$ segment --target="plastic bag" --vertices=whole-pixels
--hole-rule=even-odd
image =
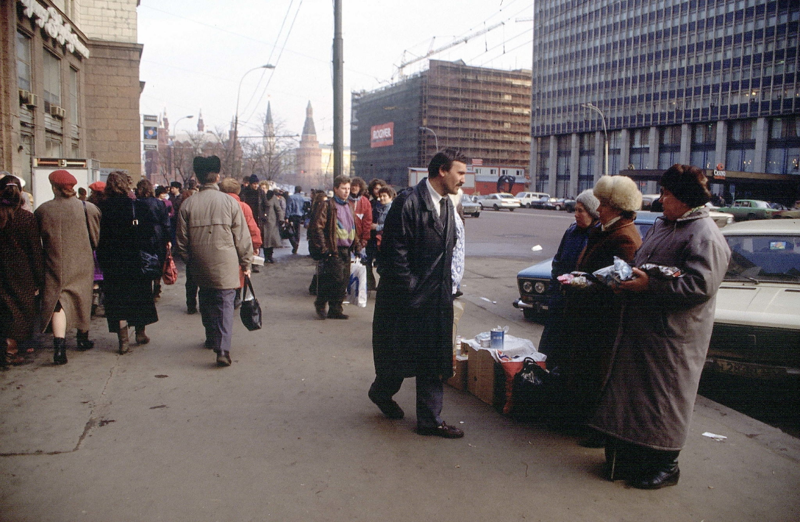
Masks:
[[[351,273],[347,290],[349,302],[355,304],[360,307],[366,307],[367,301],[367,282],[366,267],[358,260],[351,262]]]
[[[633,274],[631,266],[623,260],[615,256],[614,259],[614,264],[595,271],[592,275],[600,282],[609,286],[613,286],[618,284],[623,281],[631,279]]]

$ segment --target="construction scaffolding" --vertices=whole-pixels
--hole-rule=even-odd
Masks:
[[[397,186],[407,185],[407,167],[425,167],[438,148],[451,147],[461,149],[469,158],[481,160],[484,165],[499,165],[528,169],[530,153],[530,124],[531,70],[507,71],[467,66],[462,62],[430,60],[428,69],[401,82],[375,91],[352,93],[351,148],[354,154],[353,165],[355,174],[367,180],[377,177]],[[373,130],[391,128],[391,139],[377,142],[373,139]]]

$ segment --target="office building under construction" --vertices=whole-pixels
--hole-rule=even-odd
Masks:
[[[407,186],[407,168],[426,166],[438,148],[453,147],[461,150],[476,164],[528,169],[530,153],[530,124],[531,70],[508,71],[467,66],[462,61],[452,62],[430,60],[428,69],[393,85],[369,92],[352,92],[351,145],[354,174],[365,179],[380,178],[396,186]]]

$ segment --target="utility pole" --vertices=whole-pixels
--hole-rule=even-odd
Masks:
[[[342,26],[342,0],[334,0],[334,29],[333,52],[333,71],[334,119],[333,123],[334,139],[333,147],[334,151],[333,164],[333,172],[334,178],[343,174],[343,134],[344,130],[343,99],[343,49]]]

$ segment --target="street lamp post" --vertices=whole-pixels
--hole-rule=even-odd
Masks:
[[[433,130],[429,128],[424,126],[420,126],[419,129],[424,131],[428,131],[432,133],[434,135],[435,141],[436,149],[437,153],[439,151],[438,138],[436,134]]]
[[[609,145],[607,131],[606,119],[604,113],[598,107],[591,103],[585,103],[581,105],[583,108],[587,108],[596,112],[600,114],[602,120],[604,133],[604,149],[605,167],[604,174],[608,176],[609,170],[608,166],[609,156]]]
[[[239,163],[237,160],[236,156],[238,145],[238,113],[241,89],[244,78],[251,72],[261,69],[275,69],[275,66],[271,64],[266,64],[251,69],[245,72],[241,78],[238,87],[234,123],[234,127],[233,138],[234,142],[233,147],[233,157],[235,177],[237,180],[241,174],[238,168]]]
[[[177,136],[177,129],[178,123],[184,119],[190,119],[194,117],[193,115],[188,115],[178,119],[172,127],[173,131],[173,136],[170,140],[170,150],[169,148],[170,156],[170,175],[175,182],[174,169],[174,140]]]

